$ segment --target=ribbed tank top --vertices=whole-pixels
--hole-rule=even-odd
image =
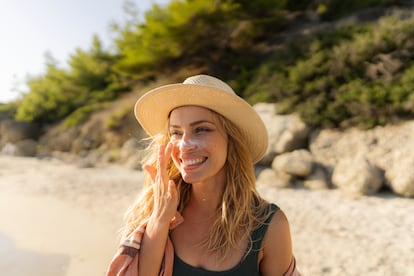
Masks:
[[[211,271],[200,268],[194,267],[188,264],[183,261],[176,255],[174,255],[174,263],[173,276],[241,276],[260,276],[258,264],[258,258],[263,238],[264,238],[268,225],[276,211],[280,208],[274,204],[270,204],[271,211],[269,216],[263,225],[262,225],[252,233],[252,248],[248,254],[234,267],[228,270],[222,271]]]

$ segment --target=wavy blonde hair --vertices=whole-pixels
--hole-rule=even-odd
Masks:
[[[222,125],[228,136],[228,151],[226,163],[227,181],[223,195],[221,205],[217,211],[221,214],[211,226],[209,237],[200,244],[206,247],[210,253],[217,254],[220,258],[225,259],[232,250],[240,250],[237,243],[243,238],[247,238],[250,244],[249,249],[246,253],[250,251],[252,243],[251,237],[251,233],[261,225],[263,224],[269,215],[268,203],[261,197],[256,189],[256,181],[252,159],[241,132],[234,124],[218,113],[212,111],[218,122]],[[141,195],[128,210],[126,214],[127,220],[124,230],[124,236],[132,231],[151,215],[154,203],[153,199],[152,182],[150,177],[147,174]],[[171,160],[167,168],[170,179],[174,180],[179,194],[179,200],[178,211],[182,212],[186,206],[190,198],[192,186],[184,182],[180,173]],[[143,161],[144,164],[149,164],[156,165],[157,151],[159,144],[165,145],[169,142],[168,127],[166,127],[166,134],[154,137],[147,148],[148,154]]]

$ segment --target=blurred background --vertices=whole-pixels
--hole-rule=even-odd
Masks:
[[[117,247],[118,231],[122,224],[122,215],[139,190],[142,179],[140,157],[146,136],[134,118],[133,107],[137,98],[146,91],[159,85],[181,82],[188,76],[202,73],[214,75],[229,83],[238,94],[252,104],[264,121],[269,133],[269,148],[264,158],[256,166],[258,188],[262,195],[282,208],[290,219],[295,253],[301,271],[306,275],[414,275],[414,105],[414,0],[152,0],[82,0],[65,1],[61,0],[0,0],[0,257],[0,270],[9,275],[102,275]]]
[[[1,62],[0,67],[1,74],[0,79],[0,102],[9,102],[22,96],[22,92],[27,90],[27,78],[45,73],[47,58],[52,58],[61,66],[67,68],[70,55],[74,53],[77,48],[87,49],[92,43],[94,35],[98,35],[107,49],[113,47],[113,38],[111,34],[111,24],[117,22],[125,22],[125,15],[123,2],[114,0],[96,1],[98,0],[83,1],[77,0],[68,2],[62,1],[43,0],[35,2],[20,0],[15,1],[1,0],[0,21],[0,33],[3,43],[0,53]],[[149,1],[135,1],[137,11],[142,19],[145,11],[151,8],[152,3],[164,4],[167,0]]]
[[[368,128],[413,116],[412,76],[413,66],[412,17],[413,1],[393,0],[340,1],[336,0],[292,1],[265,0],[252,2],[239,0],[191,1],[86,1],[61,2],[44,0],[36,3],[2,0],[1,19],[2,48],[1,101],[10,104],[0,106],[0,114],[19,120],[53,123],[66,119],[76,124],[102,105],[151,82],[169,76],[171,81],[181,80],[190,74],[202,72],[217,75],[230,83],[239,94],[253,104],[259,102],[277,102],[279,113],[298,112],[305,121],[313,126],[333,127],[340,126],[360,126]]]

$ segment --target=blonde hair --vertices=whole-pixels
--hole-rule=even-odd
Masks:
[[[255,177],[253,163],[248,149],[245,144],[241,131],[234,124],[218,113],[212,111],[228,135],[228,151],[226,163],[227,179],[221,205],[218,210],[220,215],[213,224],[210,229],[210,233],[207,239],[200,244],[206,247],[211,254],[217,254],[221,259],[225,259],[232,249],[240,250],[238,246],[240,239],[245,238],[249,240],[249,252],[252,246],[251,233],[265,222],[269,214],[268,207],[268,203],[261,197],[256,189]],[[151,178],[147,175],[141,195],[127,212],[127,220],[123,235],[126,235],[132,231],[151,215],[153,208],[153,193],[152,189]],[[168,170],[169,176],[176,184],[179,195],[179,202],[178,211],[182,212],[190,198],[192,186],[184,182],[178,170],[170,159]],[[149,153],[143,163],[155,165],[157,150],[153,149],[160,144],[165,145],[169,142],[168,134],[154,138],[148,147]]]

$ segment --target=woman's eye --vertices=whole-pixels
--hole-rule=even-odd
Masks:
[[[195,130],[196,133],[207,132],[212,131],[208,128],[204,127],[197,127]]]
[[[177,131],[170,131],[170,137],[176,137],[181,136],[181,132]]]

